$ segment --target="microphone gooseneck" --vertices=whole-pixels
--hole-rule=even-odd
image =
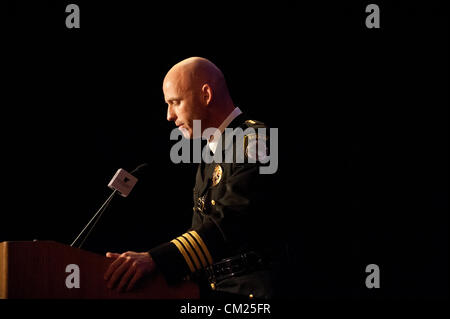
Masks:
[[[88,232],[84,237],[80,244],[79,244],[78,248],[81,248],[84,243],[94,228],[104,212],[106,211],[115,195],[119,192],[119,188],[111,187],[114,188],[112,192],[106,200],[90,220],[71,244],[72,248],[79,239],[87,230],[92,223],[92,225]],[[129,175],[132,174],[138,174],[142,172],[148,165],[147,163],[143,163],[138,166],[133,170],[129,173],[124,172]],[[117,173],[113,178],[113,181],[117,177]],[[128,192],[130,191],[134,185],[132,185]]]

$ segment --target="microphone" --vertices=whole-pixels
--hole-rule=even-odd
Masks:
[[[107,186],[113,190],[113,191],[103,204],[97,211],[88,223],[83,229],[80,233],[75,239],[70,246],[73,247],[78,240],[83,234],[87,230],[91,223],[93,224],[89,231],[86,235],[83,240],[77,248],[81,248],[87,238],[92,231],[104,212],[110,204],[114,196],[118,193],[123,197],[127,197],[139,179],[136,176],[142,175],[141,174],[149,164],[143,163],[135,168],[130,173],[121,168],[117,170],[117,171]]]

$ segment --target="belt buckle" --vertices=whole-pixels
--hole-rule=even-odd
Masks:
[[[226,279],[245,274],[250,270],[251,266],[249,263],[248,257],[246,253],[239,254],[240,255],[224,259],[204,269],[207,271],[208,281],[210,285],[212,290],[216,290],[216,284]]]
[[[215,282],[219,282],[225,279],[240,275],[246,273],[246,266],[245,262],[242,258],[242,256],[234,257],[225,259],[218,263],[214,265],[213,272],[214,272]]]

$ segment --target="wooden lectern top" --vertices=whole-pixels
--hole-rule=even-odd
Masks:
[[[104,256],[77,248],[51,241],[14,241],[0,243],[0,298],[23,299],[33,298],[46,299],[171,299],[199,299],[199,288],[194,282],[186,281],[174,286],[169,286],[161,273],[156,273],[142,280],[133,291],[121,293],[107,288],[103,276],[107,268],[112,261]]]

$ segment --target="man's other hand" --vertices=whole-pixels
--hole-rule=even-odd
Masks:
[[[129,251],[121,254],[108,252],[106,255],[107,258],[115,259],[110,265],[105,273],[104,278],[107,282],[107,287],[111,289],[116,286],[119,291],[130,291],[142,277],[152,272],[155,268],[155,264],[149,253],[145,252],[140,253]]]

